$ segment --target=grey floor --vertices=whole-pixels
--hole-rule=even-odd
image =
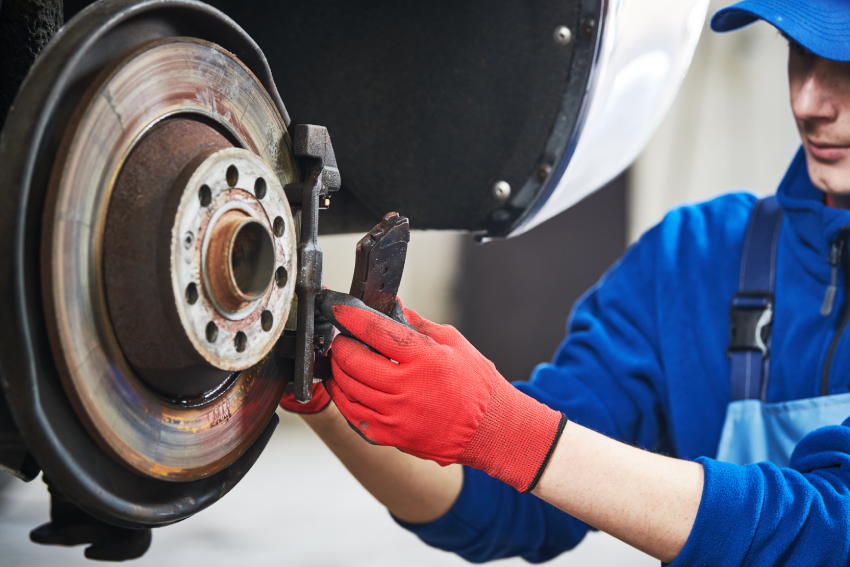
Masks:
[[[130,565],[165,567],[173,565],[234,566],[244,567],[263,566],[441,567],[469,565],[457,556],[428,547],[393,522],[383,508],[353,480],[325,447],[297,417],[282,414],[281,424],[263,455],[244,480],[226,497],[206,511],[177,525],[155,531],[151,549],[144,557]],[[48,520],[48,495],[40,480],[27,484],[15,480],[0,491],[0,566],[18,567],[91,566],[95,564],[83,558],[82,548],[60,548],[39,546],[28,542],[28,531]],[[554,560],[548,565],[593,567],[600,566],[658,567],[659,562],[603,534],[590,534],[577,549]],[[302,485],[304,478],[311,478],[315,491],[297,491],[292,487]],[[528,564],[518,559],[509,559],[496,563],[503,567]]]

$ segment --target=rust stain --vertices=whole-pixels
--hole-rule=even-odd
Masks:
[[[215,406],[212,411],[208,414],[209,426],[211,428],[226,422],[231,418],[231,412],[229,404],[226,401],[225,403]]]

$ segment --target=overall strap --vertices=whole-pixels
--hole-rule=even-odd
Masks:
[[[765,399],[769,372],[770,335],[774,309],[774,294],[778,237],[784,215],[775,197],[771,196],[757,201],[751,213],[744,242],[740,270],[738,291],[733,297],[730,307],[730,342],[727,353],[731,361],[731,401],[750,399]]]

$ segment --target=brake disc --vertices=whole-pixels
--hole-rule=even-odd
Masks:
[[[288,118],[259,47],[225,15],[203,4],[183,0],[121,1],[97,3],[72,20],[41,55],[20,90],[0,140],[0,160],[6,173],[6,205],[0,213],[0,261],[4,262],[0,284],[0,370],[15,420],[36,460],[62,492],[87,511],[105,520],[129,526],[163,525],[186,518],[223,496],[248,471],[270,436],[284,383],[272,348],[285,327],[293,297],[296,265],[294,220],[282,186],[299,180],[286,125]]]
[[[292,215],[281,184],[296,181],[294,160],[279,144],[286,132],[274,104],[250,72],[230,54],[210,43],[180,38],[152,41],[116,64],[94,83],[63,141],[46,210],[43,261],[48,327],[66,391],[91,434],[109,451],[140,473],[168,479],[194,479],[222,469],[235,460],[263,429],[280,396],[279,380],[268,380],[246,371],[267,356],[282,331],[292,302],[295,267],[295,240]]]

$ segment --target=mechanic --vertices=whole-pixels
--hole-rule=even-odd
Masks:
[[[850,333],[841,334],[850,316],[848,297],[850,207],[850,3],[845,0],[744,0],[713,15],[713,31],[732,31],[762,18],[789,38],[789,98],[803,144],[773,198],[760,200],[748,193],[729,194],[703,204],[680,207],[644,235],[573,309],[566,338],[551,363],[537,366],[529,382],[512,385],[453,328],[429,322],[407,308],[402,312],[410,327],[378,314],[344,294],[326,294],[339,334],[332,344],[333,378],[315,389],[312,403],[301,406],[287,396],[282,406],[300,413],[349,470],[390,511],[397,522],[431,544],[476,562],[512,556],[543,562],[577,545],[592,525],[672,565],[845,565],[850,557],[850,426]]]

